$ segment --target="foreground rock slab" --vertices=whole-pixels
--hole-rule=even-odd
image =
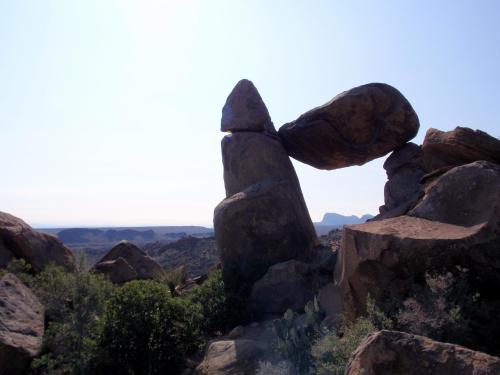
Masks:
[[[16,258],[21,258],[31,265],[34,272],[38,272],[42,271],[44,267],[50,263],[66,268],[68,270],[74,270],[75,266],[74,257],[73,253],[66,247],[62,243],[57,237],[43,233],[37,232],[21,219],[7,213],[0,212],[0,268],[4,267],[12,260]]]
[[[408,101],[398,90],[391,86],[379,83],[372,83],[351,89],[340,94],[324,105],[313,109],[300,116],[297,120],[282,126],[278,133],[289,155],[298,160],[317,168],[331,170],[356,165],[361,165],[369,161],[382,156],[411,140],[416,135],[419,128],[419,121],[417,115]]]
[[[116,245],[94,266],[93,271],[99,273],[106,275],[114,282],[121,283],[135,279],[156,279],[161,277],[164,273],[163,269],[156,261],[135,245],[127,241],[122,241]]]
[[[0,279],[0,374],[17,375],[25,374],[26,371],[31,361],[37,354],[41,346],[44,332],[44,318],[43,307],[36,297],[17,277],[12,274],[7,274]]]
[[[425,337],[394,331],[380,331],[367,336],[352,355],[345,373],[347,375],[385,375],[390,374],[397,375],[401,374],[410,375],[493,375],[500,373],[500,358],[494,357],[481,352],[474,351],[458,345],[438,342]]]

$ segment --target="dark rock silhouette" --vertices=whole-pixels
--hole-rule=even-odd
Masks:
[[[369,161],[382,156],[411,140],[417,133],[419,126],[418,117],[408,101],[399,91],[389,85],[378,83],[372,83],[351,89],[340,94],[324,105],[313,109],[300,116],[297,120],[282,126],[279,130],[279,135],[289,155],[298,160],[317,168],[331,170],[356,165],[361,165]]]
[[[223,111],[222,122],[222,130],[232,130],[234,133],[222,138],[222,149],[226,198],[216,208],[214,214],[214,226],[216,241],[224,267],[223,272],[227,287],[238,289],[245,287],[248,294],[250,285],[262,276],[270,265],[292,259],[306,259],[311,257],[313,248],[317,243],[315,231],[306,206],[294,168],[288,156],[275,132],[264,104],[253,84],[246,79],[238,83],[229,96]]]

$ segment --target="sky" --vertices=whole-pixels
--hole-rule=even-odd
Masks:
[[[63,226],[212,225],[213,208],[224,198],[220,141],[224,134],[219,131],[222,105],[236,82],[243,78],[252,80],[263,98],[277,128],[312,108],[323,104],[342,91],[370,82],[385,82],[399,89],[410,100],[422,124],[414,142],[421,143],[428,127],[448,130],[464,125],[500,137],[500,1],[238,1],[136,1],[116,0],[48,1],[0,0],[0,211],[9,212],[38,227]],[[313,221],[320,221],[325,211],[349,215],[376,214],[383,203],[383,188],[387,178],[382,167],[385,157],[360,166],[325,172],[293,161]]]

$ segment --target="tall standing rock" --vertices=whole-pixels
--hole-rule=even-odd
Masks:
[[[289,155],[298,160],[317,168],[329,170],[362,164],[384,155],[409,141],[416,135],[419,128],[419,121],[417,115],[408,101],[397,89],[386,84],[372,83],[351,89],[340,94],[324,105],[313,109],[300,116],[297,120],[282,126],[279,130],[279,135]]]
[[[227,286],[234,291],[248,293],[250,285],[262,276],[270,265],[291,259],[308,259],[317,241],[316,234],[305,203],[295,171],[291,162],[277,135],[266,107],[254,85],[249,80],[242,80],[235,87],[229,96],[223,109],[221,124],[221,130],[233,132],[222,139],[222,150],[226,198],[215,208],[214,217],[215,237],[224,267],[223,271]]]

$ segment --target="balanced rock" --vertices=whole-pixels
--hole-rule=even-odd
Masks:
[[[228,288],[249,293],[251,284],[263,276],[270,265],[292,259],[306,259],[311,256],[313,247],[317,244],[316,234],[305,203],[293,165],[275,132],[264,104],[250,81],[240,81],[230,95],[224,109],[222,121],[223,129],[234,132],[222,139],[222,150],[226,198],[214,210],[214,226],[216,241],[223,265],[223,274]],[[234,103],[254,103],[251,105],[238,105]],[[268,126],[253,126],[254,122]],[[233,108],[228,113],[227,106]]]
[[[132,275],[136,274],[136,279],[156,279],[162,276],[164,272],[162,268],[156,261],[135,245],[127,241],[122,241],[116,245],[94,266],[93,271],[104,274],[109,276],[111,280],[120,280],[128,281]],[[133,272],[131,272],[130,267]]]
[[[457,345],[435,341],[429,338],[396,331],[388,331],[384,330],[368,335],[352,355],[348,364],[345,375],[357,375],[361,374],[370,375],[402,374],[423,375],[492,375],[500,373],[500,358],[495,357]]]
[[[279,130],[279,135],[289,155],[298,160],[317,168],[331,170],[356,165],[362,165],[369,161],[382,156],[411,140],[417,133],[419,126],[419,121],[417,115],[408,101],[398,90],[388,85],[379,83],[372,83],[351,89],[338,95],[324,105],[313,109],[300,116],[297,120],[282,126]]]
[[[8,273],[0,279],[0,374],[18,375],[25,374],[32,359],[37,355],[42,343],[44,331],[44,316],[43,307],[36,297],[16,276]]]
[[[432,128],[427,131],[422,147],[427,172],[447,167],[452,167],[470,163],[475,161],[482,160],[500,164],[500,140],[484,132],[464,127],[458,127],[451,131],[445,132]]]
[[[75,266],[73,253],[68,248],[63,245],[57,237],[43,233],[37,232],[21,219],[7,213],[0,212],[0,268],[4,267],[12,260],[18,258],[23,259],[32,266],[34,272],[41,272],[47,264],[52,263],[70,270],[74,270]]]

